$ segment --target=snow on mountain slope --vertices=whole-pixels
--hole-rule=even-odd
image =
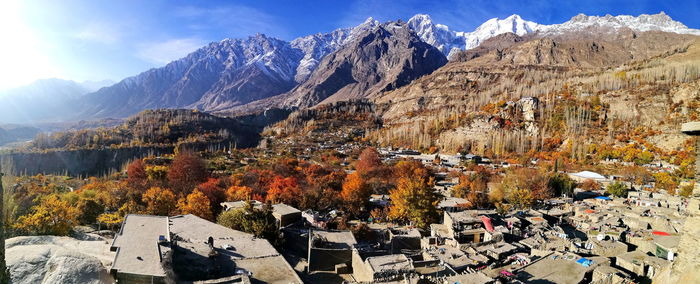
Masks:
[[[544,25],[522,19],[519,15],[514,14],[504,19],[494,18],[487,21],[471,32],[451,31],[448,26],[434,23],[429,15],[421,14],[416,15],[409,19],[408,24],[422,40],[436,47],[446,55],[452,54],[456,51],[472,49],[491,37],[510,32],[521,36],[537,32],[542,35],[557,35],[565,33],[581,31],[586,29],[597,28],[601,31],[615,31],[623,28],[627,28],[637,31],[659,31],[686,34],[700,35],[700,30],[690,28],[679,22],[675,21],[663,12],[651,15],[645,14],[636,17],[628,15],[610,16],[587,16],[581,13],[563,24]]]
[[[370,18],[356,27],[337,29],[328,33],[322,33],[301,37],[288,42],[259,34],[243,39],[229,39],[209,44],[181,59],[174,61],[163,67],[153,69],[87,95],[78,109],[83,110],[80,118],[125,117],[145,109],[190,107],[206,111],[220,111],[273,97],[306,83],[326,56],[340,50],[360,35],[379,26],[379,21]],[[488,39],[502,34],[511,33],[521,36],[531,34],[542,36],[565,34],[583,30],[596,33],[614,32],[625,27],[637,31],[649,31],[653,30],[700,35],[700,31],[688,28],[662,12],[655,15],[625,16],[593,16],[579,15],[562,24],[544,25],[525,20],[515,14],[504,19],[494,18],[487,21],[471,32],[451,31],[448,26],[436,23],[428,15],[420,14],[414,16],[406,24],[421,40],[437,48],[442,54],[450,56],[459,51],[475,48]]]
[[[321,59],[325,56],[339,49],[350,41],[359,34],[378,26],[379,22],[370,17],[360,25],[352,28],[341,28],[325,34],[320,33],[306,36],[295,39],[291,42],[292,47],[303,50],[304,55],[296,71],[296,82],[301,83],[308,78],[311,73],[317,66]]]
[[[447,55],[460,50],[468,50],[476,47],[483,41],[495,36],[509,32],[521,36],[535,31],[541,29],[543,25],[522,19],[519,15],[512,15],[504,19],[493,18],[485,22],[472,32],[468,32],[450,31],[448,26],[440,24],[434,24],[429,15],[419,14],[411,18],[408,22],[409,27],[412,28],[421,39],[437,48]]]
[[[608,28],[614,30],[625,28],[629,28],[636,31],[659,31],[686,34],[700,35],[700,30],[695,29],[691,29],[679,22],[674,20],[662,11],[657,14],[643,14],[636,17],[628,15],[610,16],[612,15],[600,16],[589,16],[582,14],[572,17],[569,21],[559,24],[541,26],[539,30],[545,34],[559,34],[572,31],[577,31],[592,27]]]

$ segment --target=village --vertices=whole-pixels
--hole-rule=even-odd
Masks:
[[[399,224],[379,218],[347,220],[346,228],[363,228],[359,230],[332,228],[328,225],[344,213],[340,210],[319,211],[298,209],[283,203],[274,204],[252,200],[221,202],[224,211],[268,208],[274,217],[278,242],[272,244],[267,240],[208,221],[194,215],[160,216],[133,214],[126,216],[111,245],[116,254],[110,272],[118,282],[141,283],[170,283],[176,270],[179,280],[198,279],[192,283],[603,283],[649,283],[686,253],[680,244],[687,217],[700,214],[696,199],[646,189],[654,184],[626,184],[630,188],[622,194],[609,190],[621,178],[588,171],[565,173],[577,185],[572,192],[542,200],[530,208],[479,208],[468,199],[452,196],[461,179],[445,172],[464,172],[464,164],[475,164],[490,168],[524,167],[503,162],[497,163],[475,155],[454,155],[426,154],[408,149],[379,148],[378,153],[385,164],[403,160],[415,160],[429,168],[448,168],[448,171],[433,171],[433,191],[440,197],[436,207],[440,214],[439,221],[422,228],[411,223]],[[393,203],[389,194],[372,194],[365,204],[375,210],[384,210]],[[696,135],[695,125],[684,125],[685,134]],[[339,152],[348,151],[353,147],[346,144],[338,148]],[[597,188],[584,190],[580,186],[594,183]],[[205,279],[213,275],[229,275],[223,278]],[[696,186],[691,196],[700,194]]]

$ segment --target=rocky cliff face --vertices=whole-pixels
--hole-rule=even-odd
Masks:
[[[452,61],[430,74],[422,77],[403,87],[373,96],[374,102],[383,106],[384,128],[376,136],[389,137],[404,144],[408,141],[417,145],[429,147],[424,141],[430,141],[451,150],[460,148],[459,142],[470,144],[469,140],[487,141],[487,146],[502,143],[492,137],[504,137],[522,149],[529,143],[542,143],[543,139],[554,132],[550,123],[556,119],[551,115],[556,112],[566,121],[567,129],[583,129],[575,116],[595,97],[607,106],[598,112],[597,121],[618,121],[653,128],[662,134],[648,137],[649,141],[660,141],[659,147],[671,151],[680,149],[686,139],[668,136],[675,130],[668,125],[696,113],[685,109],[694,107],[697,93],[690,91],[697,83],[696,63],[700,55],[696,36],[655,31],[641,32],[626,30],[615,34],[585,35],[581,33],[542,37],[531,35],[529,39],[520,40],[512,34],[508,44],[476,53],[464,52],[465,58]],[[499,112],[511,102],[516,102],[524,97],[536,97],[541,102],[533,111],[545,119],[535,116],[535,120],[513,119]],[[484,132],[477,137],[471,135],[473,118],[486,115],[498,117],[509,122]],[[554,110],[562,99],[562,93],[580,100],[573,105]],[[604,133],[593,134],[589,131],[585,138],[591,138]],[[519,142],[530,137],[539,137],[530,142]],[[557,129],[557,135],[569,130]],[[423,137],[413,141],[408,137]],[[618,130],[609,125],[610,132]]]
[[[294,77],[298,63],[303,55],[301,51],[294,49],[286,42],[259,34],[242,40],[225,40],[211,44],[198,50],[184,58],[170,63],[164,67],[147,71],[137,76],[128,78],[110,87],[104,88],[87,96],[84,117],[124,117],[148,108],[174,108],[186,106],[212,111],[276,95],[291,89],[295,84]]]
[[[285,95],[284,106],[309,107],[322,103],[363,98],[382,92],[392,90],[405,85],[417,78],[431,72],[448,62],[444,55],[434,47],[420,40],[416,34],[403,23],[387,23],[358,35],[357,38],[341,49],[325,57],[306,82],[295,88]]]

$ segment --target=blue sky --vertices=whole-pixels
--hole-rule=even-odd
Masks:
[[[209,42],[229,37],[244,37],[258,32],[287,40],[312,33],[327,32],[337,28],[357,25],[370,16],[382,21],[401,19],[405,20],[418,13],[430,14],[435,22],[448,25],[452,30],[471,31],[486,20],[496,17],[502,18],[519,13],[524,19],[544,24],[562,23],[579,13],[591,15],[656,13],[663,11],[692,28],[700,28],[700,1],[564,1],[550,0],[528,1],[458,1],[454,0],[436,1],[395,0],[391,1],[352,0],[348,1],[263,1],[252,1],[116,0],[0,0],[0,33],[3,37],[0,54],[0,89],[25,84],[40,78],[55,77],[79,81],[109,79],[117,81],[178,58]]]

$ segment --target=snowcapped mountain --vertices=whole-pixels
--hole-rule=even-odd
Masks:
[[[457,51],[471,49],[476,47],[484,41],[495,36],[506,33],[513,33],[521,36],[541,29],[543,25],[522,19],[519,15],[512,15],[504,19],[493,18],[485,22],[472,32],[450,31],[447,25],[438,24],[434,24],[429,15],[419,14],[409,19],[408,24],[417,34],[423,40],[439,49],[446,55],[450,55]]]
[[[296,82],[301,83],[306,80],[313,71],[318,65],[321,59],[325,56],[339,49],[363,32],[367,31],[379,26],[379,22],[370,17],[360,25],[352,28],[345,28],[337,29],[332,32],[323,34],[321,33],[306,36],[295,39],[291,42],[292,47],[302,50],[304,55],[296,71]]]
[[[361,36],[382,26],[379,21],[369,18],[365,22],[355,27],[337,29],[328,33],[321,33],[300,37],[291,41],[285,41],[260,34],[242,39],[227,39],[207,45],[181,59],[172,62],[163,67],[149,70],[89,94],[75,106],[82,111],[80,118],[126,117],[144,109],[189,107],[213,112],[226,110],[277,96],[303,85],[312,90],[315,82],[310,79],[326,57],[340,51]],[[453,31],[448,26],[433,22],[429,15],[419,14],[409,19],[404,25],[422,41],[431,45],[444,55],[454,55],[459,51],[475,48],[488,39],[511,32],[518,36],[533,34],[538,38],[583,30],[596,32],[615,31],[624,27],[638,31],[648,31],[653,30],[700,35],[700,31],[688,28],[662,12],[656,15],[624,16],[591,16],[579,15],[562,24],[544,25],[522,19],[519,15],[512,15],[503,19],[495,18],[488,20],[471,32]],[[407,66],[406,75],[418,70],[421,66]],[[383,62],[381,58],[374,58],[372,62]],[[343,97],[352,97],[346,93]]]
[[[578,31],[590,28],[599,28],[614,31],[624,28],[628,28],[635,31],[659,31],[676,33],[681,34],[687,34],[700,35],[700,30],[695,29],[691,29],[679,22],[674,20],[662,11],[657,14],[643,14],[636,17],[628,15],[610,16],[612,15],[600,16],[588,16],[583,14],[579,14],[573,17],[568,21],[561,24],[547,25],[543,25],[538,30],[545,34],[558,34]]]
[[[288,93],[281,96],[285,106],[308,107],[323,103],[365,98],[378,93],[395,89],[405,85],[417,78],[430,73],[447,63],[445,56],[432,45],[421,40],[404,22],[388,22],[363,31],[356,30],[344,45],[331,55],[324,57],[306,81],[293,89]],[[373,25],[375,24],[366,20],[365,24]]]
[[[276,95],[286,91],[295,86],[294,78],[298,64],[303,56],[301,51],[292,47],[288,42],[258,34],[244,39],[227,39],[212,43],[195,51],[183,58],[172,62],[163,67],[152,69],[135,76],[127,78],[116,84],[87,95],[86,104],[83,108],[83,117],[125,117],[145,109],[154,108],[177,108],[188,107],[211,111]]]
[[[435,24],[429,15],[421,14],[416,15],[409,19],[408,24],[422,40],[436,47],[446,55],[450,55],[459,50],[466,50],[474,48],[486,40],[495,36],[506,33],[513,33],[519,36],[535,33],[544,36],[561,34],[586,30],[591,28],[601,32],[614,32],[623,28],[628,28],[635,31],[659,31],[686,34],[700,35],[700,30],[691,29],[679,22],[675,21],[663,12],[653,15],[643,14],[637,17],[628,15],[610,16],[587,16],[581,13],[563,24],[544,25],[522,19],[519,15],[514,14],[504,19],[494,18],[490,19],[471,32],[451,31],[447,25]]]

